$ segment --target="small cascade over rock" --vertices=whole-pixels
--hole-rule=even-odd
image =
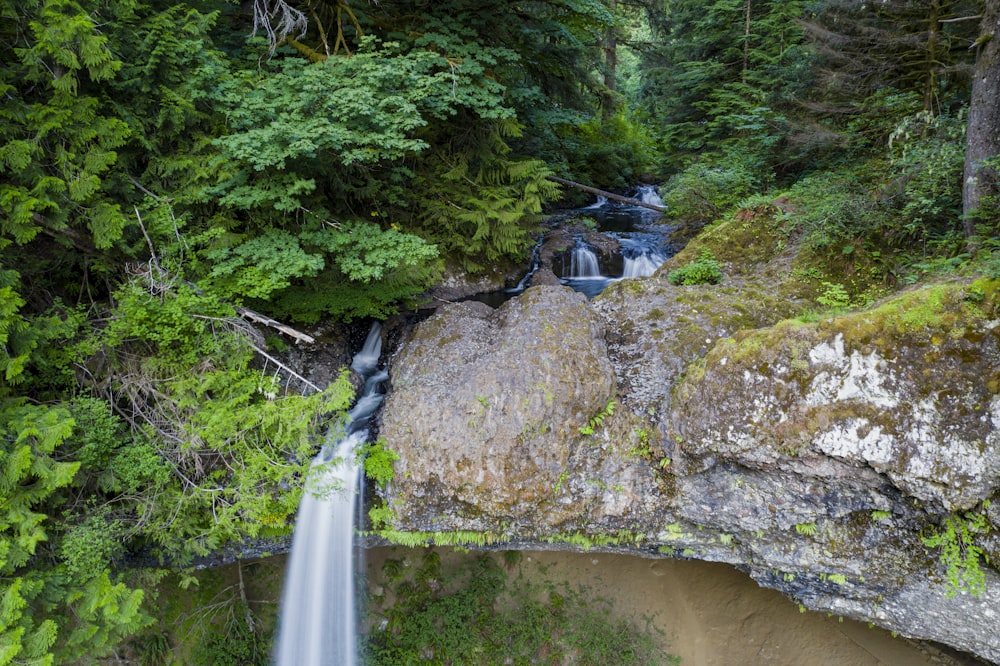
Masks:
[[[655,185],[642,185],[635,190],[630,198],[634,203],[621,203],[599,195],[592,204],[555,215],[550,219],[551,229],[541,236],[533,249],[527,270],[516,283],[503,290],[467,294],[464,299],[480,301],[494,307],[522,293],[530,286],[562,284],[591,298],[600,295],[609,284],[621,279],[649,277],[678,249],[669,240],[679,227],[661,223],[662,213],[636,204],[641,202],[663,207]]]
[[[344,426],[332,435],[312,464],[299,509],[283,594],[275,660],[276,666],[354,666],[358,663],[356,605],[354,578],[361,552],[354,547],[354,533],[362,481],[356,451],[370,436],[369,421],[383,400],[381,386],[389,375],[378,366],[381,349],[381,326],[374,323],[361,350],[353,359],[351,368],[364,379],[364,387]]]
[[[580,242],[572,251],[569,278],[578,279],[596,278],[601,277],[600,268],[597,254],[588,246]]]
[[[650,277],[663,264],[667,257],[660,249],[659,245],[662,241],[658,238],[653,238],[649,233],[619,238],[621,251],[624,260],[622,278]]]
[[[655,185],[643,185],[638,187],[635,198],[636,198],[644,203],[664,207],[664,203],[659,195]]]

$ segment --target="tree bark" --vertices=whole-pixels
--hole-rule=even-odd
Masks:
[[[614,93],[617,89],[617,26],[611,26],[606,33],[603,47],[605,59],[604,76],[604,85],[609,92],[602,101],[602,118],[606,121],[613,117],[616,111],[616,106]],[[617,9],[617,0],[609,0],[609,10],[615,15]]]
[[[743,58],[741,76],[742,83],[746,84],[747,80],[747,76],[749,69],[750,42],[752,9],[751,0],[745,0],[744,10],[745,18],[743,52]]]
[[[998,170],[983,165],[983,161],[1000,154],[1000,0],[984,0],[980,28],[980,35],[976,42],[978,50],[975,65],[969,111],[963,186],[963,229],[967,240],[975,237],[975,213],[982,206],[985,198],[998,194]]]

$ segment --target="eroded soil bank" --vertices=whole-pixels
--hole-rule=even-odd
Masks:
[[[642,623],[644,617],[652,618],[653,626],[663,633],[669,652],[680,657],[684,666],[724,666],[764,664],[771,666],[962,666],[981,663],[963,655],[952,654],[937,646],[892,636],[889,632],[865,624],[809,611],[804,612],[776,591],[759,587],[752,579],[729,565],[702,561],[654,560],[604,553],[525,552],[512,574],[520,573],[534,580],[586,588],[593,597],[612,600],[614,614]],[[390,558],[418,567],[424,551],[399,547],[374,548],[365,552],[369,588],[383,586],[382,564]],[[444,549],[439,552],[443,562],[478,557],[477,553],[464,554]]]

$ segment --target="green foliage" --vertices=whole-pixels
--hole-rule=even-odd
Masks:
[[[803,12],[805,2],[714,2],[708,5],[692,0],[672,2],[668,11],[648,13],[656,40],[645,52],[646,69],[641,96],[641,110],[658,119],[667,154],[700,153],[728,144],[738,145],[749,160],[764,168],[789,158],[788,137],[794,133],[794,125],[787,117],[798,112],[789,101],[796,98],[808,77],[809,53],[803,48],[803,36],[797,22]]]
[[[820,284],[823,288],[822,292],[816,299],[816,301],[837,313],[845,311],[850,305],[851,299],[845,288],[841,284],[824,281]]]
[[[83,348],[106,359],[101,382],[112,392],[124,412],[133,416],[129,425],[134,442],[128,446],[128,437],[118,437],[118,446],[104,438],[97,447],[93,436],[85,436],[79,450],[94,468],[94,483],[105,493],[127,493],[122,500],[144,540],[177,559],[206,553],[228,541],[288,532],[301,490],[295,479],[302,478],[327,422],[343,413],[353,395],[346,372],[323,391],[306,397],[288,393],[281,384],[281,377],[252,367],[253,352],[242,324],[230,315],[231,309],[214,298],[178,284],[175,290],[152,294],[141,283],[131,283],[121,293],[110,325]],[[123,426],[111,424],[109,433]],[[93,463],[106,459],[104,467]]]
[[[567,170],[571,179],[611,190],[624,190],[635,185],[650,170],[655,159],[655,147],[648,131],[636,120],[621,112],[609,118],[593,119],[587,122],[571,123],[560,131],[561,142],[567,153]]]
[[[601,411],[590,419],[586,425],[579,428],[580,434],[589,436],[594,434],[596,428],[603,426],[605,419],[613,415],[615,406],[615,400],[611,399]]]
[[[108,516],[106,512],[98,511],[86,517],[83,521],[67,526],[66,531],[60,540],[59,553],[69,574],[79,578],[85,577],[88,573],[102,570],[109,566],[113,559],[118,553],[125,534],[124,526],[120,521]]]
[[[949,233],[960,232],[961,198],[965,142],[965,119],[962,115],[937,115],[924,111],[904,118],[890,136],[890,157],[903,191],[894,197],[893,212],[899,219],[893,230],[893,241],[899,244],[931,241]],[[900,186],[893,184],[894,190]]]
[[[683,267],[670,271],[667,277],[672,284],[682,285],[717,284],[722,282],[724,276],[718,262],[708,248],[700,248],[699,258]]]
[[[334,226],[317,223],[301,226],[296,235],[272,228],[246,240],[231,236],[211,240],[202,255],[212,266],[201,283],[224,297],[272,300],[274,313],[300,321],[315,321],[325,314],[345,320],[367,316],[387,316],[397,302],[412,298],[423,291],[438,275],[436,263],[437,249],[419,237],[393,228],[384,229],[373,222],[355,221]]]
[[[399,455],[394,451],[386,447],[386,443],[381,439],[376,442],[366,444],[359,455],[363,456],[363,464],[366,477],[370,479],[383,488],[392,480],[394,475],[393,462],[399,459]]]
[[[0,203],[0,235],[21,244],[29,243],[41,232],[66,234],[70,238],[87,236],[97,248],[109,248],[118,240],[127,223],[117,203],[107,198],[102,186],[102,178],[117,161],[116,149],[123,145],[129,132],[126,123],[101,111],[98,95],[99,85],[113,77],[122,65],[91,13],[99,12],[100,2],[57,0],[40,4],[22,5],[12,2],[0,3],[0,11],[9,24],[0,51],[0,62],[6,63],[0,72],[0,118]],[[125,17],[133,10],[133,2],[113,2],[115,12]]]
[[[812,536],[816,534],[818,530],[816,523],[799,523],[794,526],[797,533],[804,536]]]
[[[271,663],[267,643],[242,620],[250,613],[245,604],[236,603],[230,611],[229,615],[220,630],[210,632],[205,639],[197,644],[192,654],[192,663],[196,666],[266,666]]]
[[[373,609],[384,621],[384,627],[373,631],[368,638],[366,661],[374,665],[434,662],[453,664],[526,664],[543,663],[618,664],[672,663],[676,660],[660,651],[650,633],[626,622],[608,620],[608,603],[588,600],[581,592],[553,586],[538,587],[518,581],[512,584],[492,555],[482,555],[461,568],[446,568],[435,551],[426,551],[422,566],[410,576],[402,578],[398,569],[390,579],[396,599],[391,605]]]
[[[369,517],[373,531],[378,533],[389,528],[395,516],[391,508],[383,503],[376,503],[369,511]]]
[[[171,655],[171,649],[168,636],[162,632],[155,632],[138,636],[130,641],[129,645],[136,655],[139,666],[166,666],[170,663]]]
[[[982,594],[985,589],[985,575],[980,566],[980,559],[985,556],[984,550],[974,542],[975,535],[986,534],[989,530],[987,518],[983,513],[969,512],[948,516],[938,532],[923,537],[923,543],[930,548],[940,548],[939,558],[946,571],[947,596],[952,597],[960,593],[970,593],[977,596]]]
[[[43,510],[72,483],[81,463],[59,461],[59,449],[72,433],[74,424],[67,409],[27,404],[20,400],[0,399],[0,507],[0,573],[6,585],[0,606],[0,643],[5,663],[35,661],[42,663],[63,662],[106,654],[123,638],[147,625],[151,620],[140,610],[143,594],[111,579],[107,568],[108,558],[117,545],[93,523],[78,526],[80,532],[67,535],[59,549],[64,562],[54,564],[45,544],[59,535]],[[92,541],[96,533],[102,535],[99,543]]]
[[[510,150],[504,140],[504,134],[519,135],[520,128],[509,122],[483,125],[451,142],[446,153],[436,149],[429,156],[415,181],[421,211],[415,220],[424,236],[438,244],[445,254],[458,257],[468,269],[477,270],[501,260],[520,259],[530,244],[532,231],[544,202],[555,196],[559,186],[545,178],[552,172],[539,160],[514,160],[506,157]]]
[[[670,178],[660,189],[661,196],[672,218],[691,223],[703,223],[718,219],[727,210],[755,191],[760,185],[757,175],[738,160],[724,158],[717,161],[706,159],[692,165]]]

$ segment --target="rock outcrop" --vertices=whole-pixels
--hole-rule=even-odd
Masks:
[[[383,498],[394,515],[391,530],[439,534],[479,533],[485,542],[612,547],[648,557],[685,557],[730,562],[806,606],[872,622],[905,635],[942,642],[999,662],[1000,576],[979,554],[997,561],[1000,511],[990,504],[1000,486],[1000,320],[995,318],[996,282],[939,285],[905,294],[868,311],[807,322],[787,319],[797,308],[765,285],[732,281],[716,287],[677,287],[655,278],[617,283],[593,303],[561,286],[536,286],[497,309],[471,302],[445,306],[416,327],[391,364],[392,389],[383,413],[382,436],[400,458]]]

